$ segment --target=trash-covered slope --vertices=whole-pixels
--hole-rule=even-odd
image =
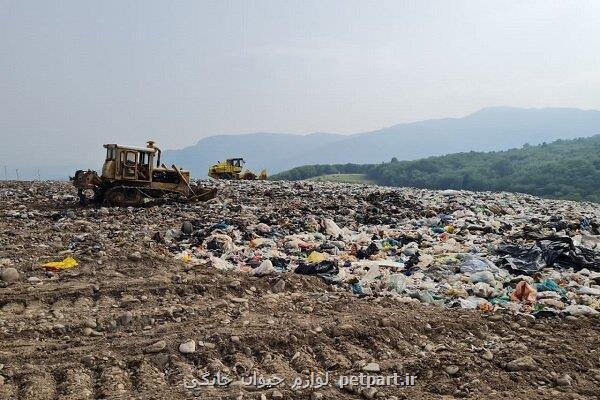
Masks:
[[[129,398],[176,398],[241,399],[398,398],[435,399],[457,397],[486,398],[595,398],[600,381],[598,305],[599,293],[598,253],[600,212],[596,204],[544,200],[524,195],[400,189],[326,183],[219,182],[219,197],[207,203],[162,205],[144,208],[81,208],[67,183],[6,183],[0,185],[0,398],[56,399]],[[308,380],[311,373],[336,377],[360,374],[416,374],[415,387],[338,388],[333,383],[320,387],[292,388],[295,379]],[[226,375],[235,381],[228,386],[187,389],[183,385],[205,373]],[[278,387],[257,389],[240,383],[254,373],[285,379]]]

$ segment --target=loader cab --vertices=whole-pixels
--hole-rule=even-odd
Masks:
[[[233,159],[228,159],[226,160],[227,164],[231,165],[235,167],[242,168],[245,162],[243,158],[231,158]]]

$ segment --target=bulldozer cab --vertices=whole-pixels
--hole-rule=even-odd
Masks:
[[[160,167],[160,150],[153,146],[152,142],[149,142],[149,147],[145,148],[140,148],[120,146],[116,144],[107,144],[103,146],[106,148],[106,157],[102,171],[102,177],[106,179],[115,180],[143,181],[148,182],[152,180],[153,170]],[[156,157],[156,166],[153,164]]]

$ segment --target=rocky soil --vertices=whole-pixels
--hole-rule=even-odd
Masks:
[[[501,260],[492,249],[502,243],[524,244],[552,234],[595,241],[600,217],[599,205],[545,200],[523,195],[394,189],[326,183],[219,182],[219,198],[206,203],[127,208],[80,207],[68,183],[36,182],[1,182],[0,187],[0,399],[401,399],[596,399],[600,397],[600,319],[597,314],[597,273],[589,268],[551,268],[528,276],[493,269],[484,291],[461,266],[462,254],[472,254],[495,265]],[[294,378],[329,372],[333,378],[365,372],[382,375],[416,375],[415,386],[349,387],[340,390],[334,383],[321,387],[291,388]],[[560,285],[561,295],[534,294],[532,303],[506,300],[521,280],[534,286],[548,276]],[[342,272],[303,276],[293,270],[313,253],[315,263],[331,262]],[[187,388],[183,386],[205,373],[226,375],[234,381],[227,386]],[[277,388],[260,388],[240,384],[240,379],[254,374],[285,379]],[[402,289],[390,288],[388,268],[410,279]],[[45,263],[63,260],[70,255],[79,265],[61,270],[42,267]],[[430,227],[439,215],[454,215],[454,221]],[[416,245],[400,239],[403,234],[418,242],[419,258],[411,260]],[[365,270],[365,261],[377,261],[377,276]],[[585,305],[587,312],[563,312],[570,305]]]

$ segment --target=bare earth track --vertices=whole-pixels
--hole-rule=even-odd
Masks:
[[[34,192],[23,198],[0,198],[0,258],[11,258],[22,276],[19,281],[0,288],[0,399],[194,399],[194,392],[184,388],[183,383],[208,371],[240,377],[254,370],[263,375],[278,375],[287,381],[276,390],[249,390],[239,387],[202,389],[195,394],[202,399],[253,399],[268,398],[307,399],[359,399],[363,398],[432,399],[472,398],[489,399],[600,399],[600,326],[598,317],[561,317],[536,320],[529,316],[441,308],[425,304],[401,304],[388,297],[360,297],[326,284],[319,278],[288,274],[260,278],[241,273],[220,271],[208,266],[192,266],[175,260],[167,245],[147,238],[185,221],[210,217],[217,204],[163,206],[144,209],[111,209],[110,215],[44,194],[44,184],[38,183]],[[415,387],[381,387],[378,391],[342,390],[332,385],[315,390],[290,390],[291,380],[309,373],[358,374],[366,362],[378,362],[382,374],[416,374]],[[62,258],[58,254],[74,242],[79,267],[49,275],[39,266],[44,262]],[[506,363],[524,356],[532,356],[534,365],[528,370],[510,371]],[[179,345],[190,338],[199,343],[194,354],[180,354]],[[25,206],[17,209],[32,215],[17,217],[2,212],[14,209],[16,203]],[[21,190],[25,184],[2,183],[0,189]],[[163,340],[165,348],[154,351],[148,347]],[[568,386],[558,378],[567,373],[573,379]],[[133,251],[141,251],[142,260],[128,258]],[[273,200],[273,207],[286,207],[287,201]],[[71,192],[66,183],[59,190]]]

